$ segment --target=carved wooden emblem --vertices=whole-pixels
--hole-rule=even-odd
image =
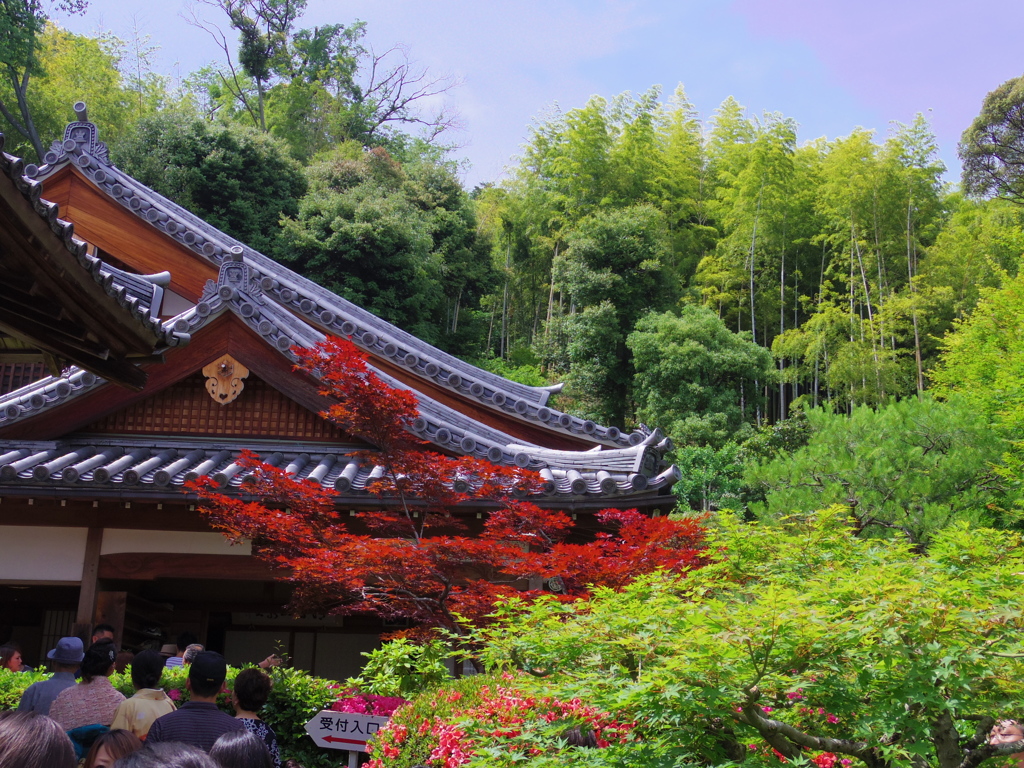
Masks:
[[[243,380],[249,375],[249,370],[229,355],[225,355],[204,367],[201,372],[207,377],[206,388],[213,399],[221,405],[225,405],[235,400],[244,388]]]

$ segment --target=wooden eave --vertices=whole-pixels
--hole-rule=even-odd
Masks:
[[[216,280],[218,271],[216,267],[136,216],[102,192],[74,165],[67,163],[44,181],[45,197],[59,204],[63,215],[75,224],[77,235],[141,273],[169,271],[171,275],[170,288],[192,302],[198,301],[208,280]]]
[[[150,355],[161,339],[116,302],[78,261],[63,238],[56,234],[11,177],[0,173],[0,265],[5,277],[0,283],[0,330],[21,339],[58,359],[73,362],[113,382],[137,390],[145,384],[145,373],[128,361],[127,357]]]

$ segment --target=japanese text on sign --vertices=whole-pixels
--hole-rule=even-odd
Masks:
[[[329,711],[321,711],[306,724],[305,730],[319,746],[330,748],[365,752],[367,742],[389,721],[388,717]]]

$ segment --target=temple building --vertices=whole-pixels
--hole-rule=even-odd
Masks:
[[[356,513],[374,503],[364,488],[380,469],[348,458],[351,451],[366,447],[317,415],[327,404],[313,379],[293,370],[293,346],[312,346],[329,334],[349,338],[368,354],[371,367],[385,382],[415,391],[421,413],[412,428],[433,450],[538,470],[545,483],[537,502],[573,513],[583,526],[596,510],[612,507],[668,513],[676,502],[670,491],[679,471],[662,460],[670,444],[658,430],[626,431],[570,416],[547,404],[559,387],[529,387],[481,370],[414,337],[224,234],[117,169],[80,103],[78,117],[37,168],[0,152],[0,638],[19,641],[28,663],[37,663],[60,636],[107,621],[129,649],[190,630],[234,663],[259,659],[279,648],[298,666],[335,679],[351,674],[362,664],[359,652],[374,647],[389,626],[373,618],[293,617],[282,612],[290,589],[247,551],[211,530],[181,486],[189,479],[208,474],[229,492],[242,493],[246,471],[235,461],[242,449],[256,450],[265,461],[334,491],[338,508]],[[486,512],[468,506],[463,513],[473,520]]]

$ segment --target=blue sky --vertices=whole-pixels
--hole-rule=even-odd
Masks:
[[[658,83],[668,95],[681,82],[705,120],[730,94],[753,113],[778,111],[800,123],[800,141],[845,135],[860,125],[885,136],[892,121],[910,122],[918,111],[929,116],[952,180],[957,176],[955,146],[960,134],[977,112],[986,92],[1024,71],[1018,36],[1024,27],[1024,4],[1016,0],[994,0],[984,5],[938,0],[437,0],[430,3],[408,0],[310,0],[303,26],[362,19],[368,23],[367,39],[377,50],[403,43],[416,61],[439,73],[452,73],[464,83],[447,98],[462,116],[463,130],[451,137],[465,146],[458,154],[471,162],[464,181],[469,185],[498,179],[527,136],[530,123],[556,103],[565,110],[580,106],[592,95],[611,96],[626,90],[638,92]],[[217,58],[217,51],[205,34],[184,22],[185,1],[92,0],[85,17],[57,20],[77,32],[94,32],[100,27],[127,38],[134,24],[159,47],[158,68],[167,74],[183,75]],[[212,9],[194,6],[215,20]]]

